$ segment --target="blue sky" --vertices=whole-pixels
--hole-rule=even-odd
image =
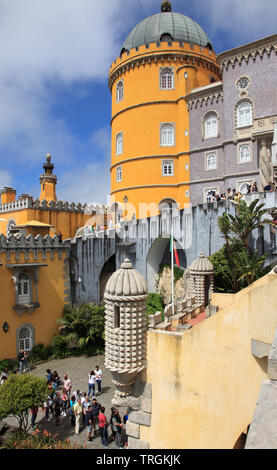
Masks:
[[[119,53],[122,44],[133,27],[144,18],[160,11],[161,0],[58,0],[0,0],[0,154],[1,158],[0,177],[0,187],[11,186],[17,190],[17,194],[26,193],[39,197],[39,177],[46,154],[51,153],[58,178],[57,195],[59,199],[77,202],[95,202],[106,203],[110,187],[109,175],[110,155],[110,92],[108,86],[108,76],[109,66]],[[243,0],[195,0],[191,2],[183,0],[172,0],[173,10],[189,16],[198,22],[208,34],[217,53],[276,33],[277,0]]]

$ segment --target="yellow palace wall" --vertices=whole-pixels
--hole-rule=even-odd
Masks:
[[[55,231],[62,233],[64,239],[73,238],[77,229],[85,225],[88,220],[91,219],[91,215],[86,215],[81,213],[49,210],[26,209],[10,212],[3,212],[0,217],[2,219],[8,220],[12,218],[15,220],[17,225],[25,224],[29,221],[34,220],[54,226]],[[0,233],[3,233],[6,237],[7,225],[7,221],[0,221]],[[55,235],[54,231],[51,235]]]
[[[152,415],[151,428],[140,426],[140,439],[150,442],[150,448],[185,449],[231,449],[242,432],[246,432],[247,427],[251,422],[254,412],[262,380],[267,377],[267,359],[259,360],[251,354],[251,338],[268,343],[272,343],[277,327],[277,274],[269,274],[233,297],[231,305],[223,298],[224,308],[183,334],[163,333],[156,331],[148,331],[148,358],[147,381],[152,384]]]
[[[219,81],[219,74],[215,54],[207,49],[196,45],[192,48],[188,43],[181,47],[179,43],[172,42],[172,47],[163,42],[159,48],[156,44],[150,44],[148,48],[141,46],[138,51],[132,49],[129,54],[125,53],[114,62],[110,70],[110,85],[112,94],[111,149],[111,193],[115,201],[122,204],[124,196],[128,196],[129,202],[133,204],[138,217],[140,202],[148,203],[153,202],[157,205],[165,198],[173,198],[183,208],[185,203],[189,203],[189,196],[185,194],[189,189],[189,117],[185,97],[193,88],[209,84],[212,77]],[[175,123],[175,145],[171,147],[161,147],[160,142],[160,123]],[[160,90],[160,67],[172,67],[174,71],[174,88],[170,90]],[[174,176],[162,176],[162,159],[174,159]],[[117,83],[122,80],[124,85],[124,97],[122,101],[116,103],[116,93]],[[116,137],[119,133],[123,133],[123,153],[116,156]],[[122,182],[116,182],[116,170],[118,166],[122,166]],[[118,71],[119,76],[112,80]],[[156,215],[158,210],[150,215]]]
[[[20,258],[16,261],[15,253],[11,253],[10,260],[6,262],[6,256],[3,252],[0,255],[0,283],[1,288],[0,305],[0,360],[7,358],[14,358],[17,356],[16,333],[19,327],[26,323],[32,325],[35,330],[34,339],[34,344],[42,343],[49,346],[54,335],[58,333],[58,325],[55,320],[61,317],[62,311],[66,301],[64,292],[65,290],[65,280],[64,263],[67,255],[63,250],[61,260],[58,256],[55,252],[53,261],[47,251],[46,259],[42,259],[42,254],[38,251],[38,259],[34,260],[32,251],[29,254],[29,260],[25,262],[25,257],[24,253],[20,253]],[[47,267],[38,267],[38,300],[40,307],[36,308],[32,314],[24,313],[21,317],[14,311],[13,307],[16,303],[15,298],[15,285],[12,279],[12,269],[7,269],[6,264],[12,264],[15,263],[40,263],[47,264]],[[2,328],[5,321],[9,324],[9,329],[6,334]]]

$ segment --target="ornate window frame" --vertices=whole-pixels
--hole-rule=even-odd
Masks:
[[[159,84],[160,90],[164,91],[167,90],[174,90],[175,88],[175,71],[174,67],[168,66],[161,66],[159,69]],[[171,78],[172,76],[172,85],[171,87],[165,86],[167,87],[162,86],[162,75],[166,70],[170,70],[172,73]],[[168,78],[166,81],[168,82]]]
[[[19,352],[21,348],[22,349],[26,351],[31,351],[35,344],[35,329],[33,325],[29,323],[23,323],[17,328],[16,333],[16,344],[17,352]],[[28,349],[22,348],[20,347],[22,346],[20,342],[21,341],[20,336],[20,332],[25,328],[26,328],[30,330],[30,346]]]
[[[219,187],[207,187],[209,188],[204,188],[203,193],[204,203],[206,203],[211,202],[207,200],[208,193],[212,191],[215,191],[218,195],[220,191]]]
[[[116,156],[122,155],[123,153],[123,133],[122,131],[116,134]],[[119,140],[121,137],[121,141],[119,144]],[[120,144],[120,148],[119,146]]]
[[[118,183],[122,182],[122,166],[118,166],[116,169],[116,182]]]
[[[236,88],[239,92],[243,93],[246,92],[249,88],[251,84],[251,80],[250,76],[247,75],[243,75],[239,77],[236,81]],[[248,84],[245,88],[241,88],[239,85],[239,83],[242,79],[246,79],[248,80]]]
[[[235,106],[235,111],[234,109],[235,114],[234,119],[235,129],[239,130],[244,128],[251,127],[253,126],[254,116],[254,104],[253,100],[247,97],[244,97],[237,102]],[[239,107],[244,103],[249,103],[251,111],[251,123],[242,125],[239,125],[238,113],[239,109]]]
[[[238,164],[245,164],[250,163],[253,161],[252,152],[252,143],[248,141],[246,142],[242,142],[237,145],[237,158]],[[242,162],[241,156],[241,152],[244,146],[245,147],[247,146],[249,149],[249,160],[243,161]]]
[[[164,123],[160,123],[160,147],[175,147],[176,145],[176,126],[175,122],[162,122]],[[166,126],[170,126],[172,127],[173,135],[173,139],[172,144],[164,143],[163,142],[163,128]]]
[[[219,113],[215,110],[210,110],[204,114],[202,120],[202,140],[210,139],[212,138],[216,138],[220,137],[220,122]],[[215,135],[209,136],[207,136],[206,129],[206,122],[210,114],[211,115],[214,114],[216,115],[217,123],[217,127]]]
[[[246,183],[251,186],[253,184],[254,180],[252,179],[242,179],[244,180],[239,180],[236,182],[236,186],[237,192],[241,192],[241,194],[245,194],[247,193],[243,193],[241,190],[242,185],[246,184]]]
[[[217,150],[213,151],[211,151],[205,152],[205,170],[208,171],[213,171],[218,169],[218,157]],[[214,155],[215,157],[215,167],[211,168],[208,167],[208,158],[210,155]]]
[[[165,177],[170,177],[174,176],[174,160],[170,159],[163,159],[162,162],[162,176]],[[168,168],[171,168],[171,172],[168,172]],[[165,168],[167,168],[166,172],[165,173]]]
[[[120,103],[124,98],[124,79],[120,79],[117,83],[116,86],[116,103]],[[119,89],[120,85],[122,85],[120,91]]]

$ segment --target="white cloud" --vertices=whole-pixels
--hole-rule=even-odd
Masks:
[[[10,187],[12,183],[12,178],[9,172],[4,170],[0,170],[0,188],[3,188],[5,186]]]
[[[88,204],[93,203],[107,204],[108,196],[110,189],[110,179],[108,163],[99,162],[101,163],[91,163],[82,168],[76,168],[62,175],[61,174],[60,183],[57,188],[57,195],[60,200],[77,203],[79,202]]]

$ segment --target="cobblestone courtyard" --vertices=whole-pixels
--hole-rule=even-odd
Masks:
[[[106,409],[105,413],[109,422],[110,416],[111,400],[114,393],[114,385],[112,384],[110,371],[104,368],[104,356],[85,357],[75,357],[59,360],[49,361],[34,367],[30,374],[41,377],[45,377],[47,367],[52,371],[56,370],[62,379],[65,372],[72,381],[72,393],[78,389],[82,392],[88,392],[88,375],[91,370],[94,370],[97,364],[103,372],[102,389],[102,394],[95,397]],[[36,422],[38,430],[46,430],[54,435],[57,434],[57,439],[65,439],[69,438],[72,443],[76,442],[80,446],[86,444],[88,449],[105,449],[114,448],[114,443],[109,443],[108,447],[102,447],[99,435],[91,442],[87,442],[86,426],[82,425],[80,434],[76,435],[70,421],[70,416],[61,417],[59,426],[55,424],[55,418],[49,422],[45,419],[42,411],[40,407]],[[17,420],[14,418],[9,418],[4,420],[9,424],[17,425]],[[119,408],[121,417],[125,414],[126,408]],[[111,430],[109,425],[108,431],[109,437],[111,434]],[[62,387],[57,388],[60,392]]]

